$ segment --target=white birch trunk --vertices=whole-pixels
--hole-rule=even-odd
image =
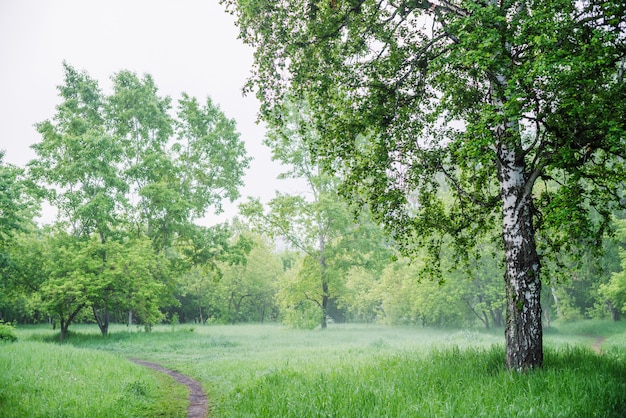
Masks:
[[[500,189],[503,206],[503,239],[506,265],[505,276],[506,295],[507,301],[505,333],[506,347],[506,361],[509,368],[519,371],[539,367],[543,364],[542,332],[542,311],[540,302],[541,284],[539,275],[540,264],[535,244],[534,230],[532,220],[532,197],[525,186],[527,182],[523,160],[517,156],[511,144],[501,143],[498,148]]]
[[[540,367],[543,363],[543,349],[542,310],[540,300],[541,288],[540,273],[540,261],[536,250],[534,229],[532,219],[532,184],[528,184],[530,180],[527,176],[524,158],[519,142],[519,130],[518,121],[508,120],[496,130],[497,141],[496,150],[498,158],[498,175],[502,205],[503,222],[502,231],[505,259],[506,315],[505,334],[507,367],[520,371]],[[504,75],[498,74],[493,85],[493,103],[504,115],[504,105],[500,95],[505,91],[508,81]]]

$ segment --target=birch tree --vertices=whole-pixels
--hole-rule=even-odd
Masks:
[[[296,92],[308,101],[319,136],[307,140],[321,163],[342,174],[344,194],[369,203],[378,220],[408,254],[426,246],[435,261],[445,237],[451,237],[461,255],[494,225],[498,225],[505,261],[506,315],[506,364],[514,370],[526,370],[543,365],[541,310],[541,259],[557,251],[583,245],[599,247],[599,239],[608,227],[612,209],[624,204],[626,107],[625,60],[626,4],[620,1],[560,0],[546,2],[503,0],[329,0],[311,1],[221,0],[237,18],[242,38],[257,50],[249,90],[257,92],[266,122],[280,125],[285,94]],[[442,183],[453,191],[454,201],[448,205],[439,193]]]

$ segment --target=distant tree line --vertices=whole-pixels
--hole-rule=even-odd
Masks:
[[[0,320],[21,323],[52,323],[64,338],[72,322],[96,322],[105,335],[111,322],[143,326],[147,331],[156,323],[228,323],[276,321],[302,328],[327,327],[329,322],[372,322],[429,326],[465,326],[504,327],[505,315],[503,249],[495,242],[483,238],[473,252],[459,256],[449,241],[440,243],[440,257],[433,258],[429,248],[416,248],[413,259],[400,257],[394,240],[372,221],[367,206],[356,207],[339,194],[339,179],[325,172],[306,144],[306,138],[317,135],[310,123],[310,111],[304,103],[293,101],[284,112],[285,125],[269,129],[265,143],[287,170],[281,177],[299,179],[306,190],[296,195],[279,194],[266,205],[253,198],[240,206],[240,217],[213,227],[198,226],[196,222],[211,207],[219,211],[223,199],[235,199],[248,158],[233,121],[226,118],[209,99],[204,106],[184,94],[173,118],[170,98],[160,96],[151,77],[123,71],[113,77],[113,94],[103,95],[95,80],[65,64],[65,84],[59,87],[61,101],[53,118],[36,125],[43,140],[34,146],[37,156],[25,169],[4,164],[0,153]],[[616,212],[613,222],[615,237],[604,240],[601,258],[592,250],[554,258],[544,265],[543,322],[606,316],[618,320],[626,310],[626,222]],[[44,200],[58,209],[57,220],[50,225],[40,226],[35,221]]]

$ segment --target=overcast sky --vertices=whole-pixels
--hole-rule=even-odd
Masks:
[[[77,70],[83,70],[96,79],[105,93],[110,93],[110,76],[123,69],[152,75],[161,95],[169,95],[175,102],[183,91],[203,102],[209,95],[228,117],[234,119],[248,152],[254,159],[246,177],[242,196],[256,196],[267,202],[278,188],[290,192],[276,177],[280,171],[278,164],[271,161],[269,150],[262,145],[264,129],[255,123],[258,110],[258,102],[253,96],[243,97],[242,88],[250,73],[253,51],[239,40],[233,18],[214,0],[0,0],[0,148],[6,151],[5,162],[23,167],[35,155],[29,146],[41,140],[33,125],[53,116],[59,100],[57,86],[63,83],[62,61],[66,61]],[[210,217],[205,222],[210,223],[232,216],[237,208],[231,204],[225,217]]]

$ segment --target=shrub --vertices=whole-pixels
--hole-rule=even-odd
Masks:
[[[0,321],[0,341],[4,341],[13,342],[17,340],[17,337],[15,333],[15,329],[10,323],[6,323],[2,321]]]

